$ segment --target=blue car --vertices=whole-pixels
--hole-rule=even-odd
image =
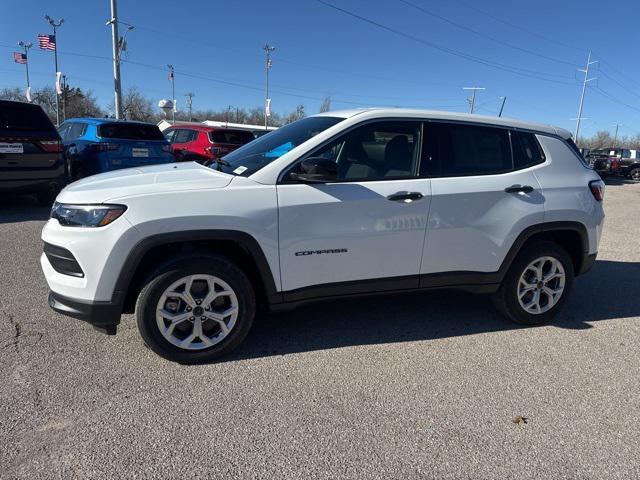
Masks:
[[[170,145],[156,125],[148,123],[116,120],[105,118],[76,118],[67,120],[58,128],[63,143],[70,179],[74,180],[95,174],[125,168],[173,162],[174,157],[170,149]]]

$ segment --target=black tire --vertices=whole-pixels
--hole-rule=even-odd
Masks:
[[[514,322],[529,325],[538,325],[546,323],[553,319],[562,307],[570,292],[574,277],[574,269],[572,261],[565,249],[552,241],[537,241],[524,247],[514,260],[504,278],[499,290],[492,298],[495,306],[503,315]],[[529,313],[520,305],[517,295],[518,284],[521,276],[528,265],[536,259],[545,256],[552,257],[560,261],[565,273],[565,280],[564,289],[556,304],[544,313],[536,314]]]
[[[159,355],[169,360],[184,364],[197,364],[209,362],[229,353],[237,347],[245,338],[252,326],[256,309],[256,299],[253,286],[244,272],[232,262],[221,255],[175,257],[155,270],[148,278],[137,299],[135,310],[138,328],[146,345]],[[238,302],[238,316],[235,324],[229,333],[221,342],[203,350],[185,350],[170,343],[161,333],[156,322],[156,307],[164,291],[173,283],[181,278],[193,274],[211,274],[226,282],[235,292]]]
[[[633,181],[640,182],[640,167],[636,167],[631,170],[628,175]]]

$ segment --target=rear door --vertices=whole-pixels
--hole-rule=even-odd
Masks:
[[[18,102],[0,102],[0,175],[3,181],[27,177],[42,178],[58,176],[63,166],[61,150],[60,137],[54,126],[39,106]]]
[[[172,138],[172,149],[177,157],[178,161],[181,161],[191,150],[191,144],[197,136],[197,131],[189,129],[177,129],[174,134]]]
[[[420,174],[432,178],[432,199],[421,271],[423,275],[445,272],[497,272],[509,249],[519,234],[526,228],[544,222],[544,198],[534,171],[546,161],[534,135],[522,132],[511,132],[507,129],[454,123],[426,123]],[[429,277],[423,277],[421,281],[427,282]]]
[[[169,162],[171,158],[168,142],[156,125],[140,123],[115,122],[98,125],[97,135],[103,143],[107,144],[103,150],[107,153],[108,162],[115,168],[122,168]]]

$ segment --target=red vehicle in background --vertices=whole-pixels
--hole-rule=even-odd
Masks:
[[[175,125],[166,129],[163,133],[171,145],[171,148],[177,162],[186,161],[195,161],[203,164],[207,164],[225,155],[243,145],[255,139],[252,132],[245,130],[203,125]]]

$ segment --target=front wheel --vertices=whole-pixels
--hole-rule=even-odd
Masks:
[[[244,272],[225,257],[211,256],[177,258],[164,265],[151,274],[136,303],[136,313],[138,328],[145,343],[155,352],[163,357],[180,363],[191,364],[209,362],[232,351],[242,342],[250,330],[255,314],[255,295],[253,287]]]
[[[551,320],[558,312],[566,300],[573,282],[574,271],[571,259],[565,250],[557,244],[547,241],[540,241],[526,246],[515,259],[504,278],[500,289],[493,299],[496,306],[506,317],[517,323],[532,325],[542,324]]]
[[[629,176],[632,180],[636,182],[640,182],[640,167],[636,167],[629,172]]]

